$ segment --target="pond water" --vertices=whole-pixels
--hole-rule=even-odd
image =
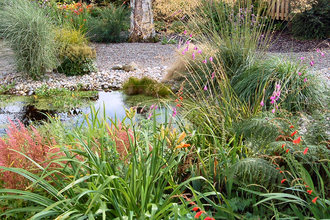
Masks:
[[[5,130],[9,124],[8,119],[17,122],[17,119],[24,123],[22,124],[29,125],[33,121],[47,120],[46,114],[60,117],[61,121],[72,123],[79,121],[83,116],[91,111],[90,107],[91,105],[98,109],[103,113],[103,109],[105,110],[107,117],[113,118],[117,117],[117,119],[122,120],[126,116],[125,109],[134,106],[139,105],[138,109],[139,117],[146,118],[148,117],[147,110],[153,102],[157,102],[157,99],[140,95],[136,96],[127,96],[122,91],[102,92],[104,91],[98,93],[98,97],[87,106],[63,111],[38,109],[33,103],[31,97],[25,96],[13,96],[9,102],[0,102],[0,137],[7,133]],[[144,105],[146,106],[144,111],[140,112]],[[157,111],[160,112],[164,112],[164,108]]]

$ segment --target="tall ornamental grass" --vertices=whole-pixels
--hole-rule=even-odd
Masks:
[[[23,0],[18,0],[13,3],[2,0],[2,10],[0,11],[0,15],[2,18],[0,26],[0,31],[5,39],[13,50],[16,59],[17,69],[19,71],[23,71],[33,78],[37,78],[41,76],[49,69],[53,69],[58,63],[56,55],[56,44],[54,40],[53,26],[51,19],[47,17],[45,10],[41,8],[34,2]]]

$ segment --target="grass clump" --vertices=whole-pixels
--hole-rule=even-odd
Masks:
[[[143,94],[147,96],[161,97],[165,97],[169,95],[171,91],[168,87],[154,80],[147,77],[144,77],[140,79],[134,77],[130,77],[123,85],[123,91],[128,95],[134,95]]]
[[[129,15],[130,11],[126,8],[122,6],[115,6],[110,4],[110,5],[102,10],[99,10],[99,17],[91,17],[89,21],[89,26],[88,37],[93,41],[97,42],[116,43],[121,42],[127,40],[127,31],[129,27]]]
[[[1,34],[13,50],[16,59],[16,63],[18,71],[23,71],[33,78],[40,78],[48,69],[52,70],[58,63],[58,59],[56,55],[56,43],[54,39],[53,27],[51,19],[47,17],[46,12],[35,3],[33,2],[21,0],[16,0],[15,4],[5,3],[0,13],[2,19],[0,27]]]

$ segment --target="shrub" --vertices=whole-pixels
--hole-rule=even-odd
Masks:
[[[59,55],[61,62],[60,66],[58,67],[58,71],[64,73],[68,76],[81,75],[87,74],[97,70],[96,66],[94,65],[94,61],[96,57],[96,52],[92,48],[87,45],[88,42],[83,33],[79,30],[72,28],[63,28],[56,31],[56,40],[59,46]]]
[[[37,4],[29,1],[18,0],[13,4],[5,4],[4,9],[0,11],[0,15],[2,18],[0,28],[4,39],[8,41],[15,54],[16,62],[18,70],[27,72],[32,78],[38,78],[48,69],[53,69],[58,64],[58,60],[56,56],[56,44],[54,40],[54,37],[52,21],[46,15],[45,11],[41,8],[39,8]]]
[[[123,91],[128,95],[132,95],[143,94],[149,96],[157,96],[164,97],[169,95],[171,91],[169,88],[160,83],[159,83],[155,80],[151,79],[147,77],[144,77],[140,79],[134,77],[130,77],[123,85]]]
[[[91,17],[89,24],[89,30],[88,35],[92,41],[99,42],[107,42],[105,43],[113,42],[115,43],[125,41],[127,38],[127,31],[129,27],[129,10],[122,6],[116,7],[113,5],[109,5],[109,7],[104,8],[100,13],[100,17]]]
[[[330,37],[330,0],[317,0],[319,1],[311,0],[311,9],[302,9],[302,12],[295,14],[292,21],[292,32],[294,36],[299,38],[306,39],[322,39]]]
[[[70,76],[89,74],[90,72],[97,71],[97,69],[94,63],[94,61],[96,57],[96,53],[93,49],[86,45],[70,45],[70,47],[69,45],[63,54],[62,52],[61,58],[62,62],[60,66],[58,67],[58,71]]]

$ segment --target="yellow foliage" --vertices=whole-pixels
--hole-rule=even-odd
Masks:
[[[81,33],[83,32],[72,27],[66,27],[64,28],[63,28],[55,30],[55,40],[60,44],[65,44],[62,46],[70,45],[74,45],[72,44],[78,45],[87,44],[88,42],[87,37],[86,39],[85,34]]]

